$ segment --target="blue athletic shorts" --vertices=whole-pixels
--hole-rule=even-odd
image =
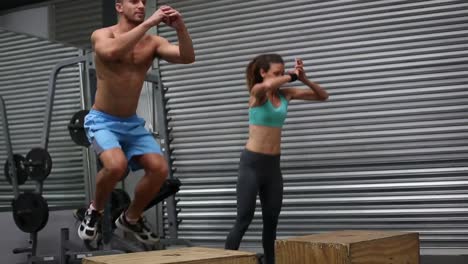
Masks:
[[[132,157],[150,153],[162,154],[161,149],[159,145],[154,138],[144,126],[146,121],[136,115],[126,118],[117,117],[92,109],[86,117],[85,116],[84,126],[88,139],[95,151],[98,155],[107,150],[120,147],[125,154],[129,163],[130,168],[134,171],[142,168],[141,166],[132,160]]]

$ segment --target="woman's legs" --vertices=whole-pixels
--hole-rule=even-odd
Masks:
[[[263,230],[262,239],[265,258],[265,264],[274,264],[275,259],[274,252],[274,246],[279,215],[282,207],[283,189],[283,180],[280,168],[280,156],[256,153],[245,150],[241,156],[241,160],[239,168],[239,176],[237,186],[237,212],[236,223],[227,238],[225,248],[230,249],[237,250],[244,235],[253,218],[255,210],[257,192],[259,191],[262,208]]]
[[[283,180],[279,167],[269,175],[264,175],[269,178],[263,180],[264,184],[261,186],[259,194],[262,207],[262,215],[263,225],[262,240],[264,251],[265,264],[275,264],[275,258],[274,245],[276,238],[276,233],[279,215],[282,207],[283,189]]]
[[[236,189],[237,197],[237,215],[235,225],[227,237],[225,247],[226,249],[237,250],[244,235],[253,218],[256,205],[256,198],[258,190],[258,184],[255,172],[252,167],[248,166],[249,163],[244,162],[242,154],[239,169],[239,175]]]

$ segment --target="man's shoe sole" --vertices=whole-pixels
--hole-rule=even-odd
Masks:
[[[120,223],[120,216],[115,222],[116,227],[126,232],[132,233],[134,237],[139,241],[144,244],[149,245],[154,245],[160,241],[158,240],[159,241],[144,240],[139,237],[135,232],[124,225]]]

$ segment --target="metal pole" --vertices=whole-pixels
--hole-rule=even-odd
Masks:
[[[57,76],[61,69],[65,67],[79,63],[86,62],[86,56],[79,56],[74,58],[62,61],[55,65],[49,77],[48,90],[48,95],[46,99],[46,103],[45,116],[43,126],[43,131],[41,141],[41,147],[45,150],[47,150],[48,146],[50,130],[52,113],[55,93],[56,87]],[[36,182],[36,193],[42,193],[43,186],[42,182]]]
[[[48,93],[45,112],[45,117],[43,125],[44,125],[44,129],[42,134],[41,145],[43,149],[47,150],[49,138],[51,121],[53,107],[55,91],[56,91],[56,86],[57,76],[61,69],[65,67],[80,63],[86,62],[86,56],[79,56],[74,58],[62,61],[55,65],[49,77],[48,89]]]
[[[36,256],[37,254],[37,244],[38,236],[37,232],[35,232],[30,234],[31,244],[31,254],[32,256]]]
[[[13,188],[13,191],[15,199],[19,196],[19,190],[17,178],[17,173],[14,159],[14,155],[13,150],[11,144],[11,140],[9,132],[9,126],[7,116],[6,109],[3,97],[0,96],[0,108],[3,122],[3,128],[5,136],[6,146],[8,158],[8,160],[11,166],[10,167],[10,172],[9,170],[10,175],[12,175],[11,179]]]
[[[83,54],[86,58],[86,64],[79,63],[80,71],[80,76],[81,82],[80,86],[81,96],[81,109],[90,109],[91,101],[89,90],[89,68],[90,60],[92,63],[92,56],[89,54]],[[83,163],[84,174],[85,194],[86,200],[86,204],[90,204],[92,197],[92,193],[94,189],[91,185],[90,180],[91,171],[90,152],[89,148],[84,148],[82,149],[84,165]]]
[[[86,90],[84,90],[84,103],[85,109],[91,109],[94,103],[94,99],[97,88],[96,83],[92,83],[91,80],[96,74],[95,66],[93,59],[93,53],[87,53],[86,56],[86,62],[85,66],[86,72],[85,76],[86,86]],[[88,167],[87,174],[85,179],[85,183],[87,187],[87,204],[89,204],[93,198],[93,196],[95,193],[95,188],[96,176],[98,172],[98,168],[97,163],[98,158],[95,152],[90,148],[86,148],[87,165]]]
[[[60,255],[59,260],[60,258],[60,264],[66,264],[67,258],[67,251],[69,251],[68,245],[69,237],[69,230],[66,228],[61,228],[60,235]]]
[[[164,98],[164,89],[159,71],[151,73],[147,75],[147,80],[157,84],[157,87],[155,84],[155,97],[156,101],[154,102],[156,111],[155,115],[157,116],[158,124],[158,131],[160,139],[162,150],[166,159],[169,164],[169,172],[168,179],[173,179],[174,178],[173,174],[174,170],[172,166],[172,162],[170,154],[170,150],[169,146],[170,140],[169,135],[170,129],[168,126],[168,120],[167,115],[166,102]],[[167,210],[169,225],[169,234],[171,238],[176,239],[178,238],[178,225],[176,203],[174,196],[171,196],[166,199],[167,206]]]

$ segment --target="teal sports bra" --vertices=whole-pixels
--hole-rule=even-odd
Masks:
[[[262,105],[249,108],[249,124],[254,125],[266,126],[271,127],[282,127],[284,123],[287,113],[288,104],[288,100],[280,93],[279,94],[281,104],[277,108],[273,106],[269,99]]]

